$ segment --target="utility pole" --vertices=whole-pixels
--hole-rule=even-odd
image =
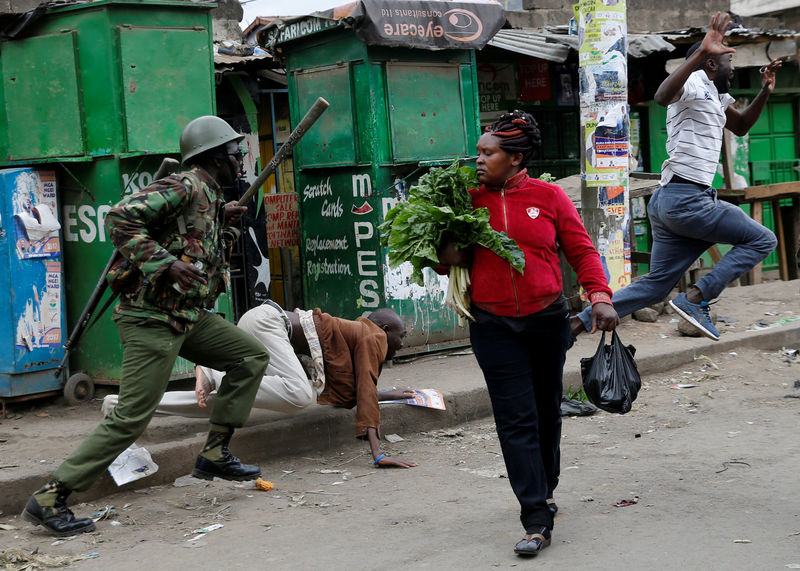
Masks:
[[[629,113],[627,101],[627,45],[626,0],[581,0],[573,6],[579,39],[580,116],[582,165],[581,178],[582,219],[600,255],[609,285],[615,291],[630,284],[631,275],[630,248],[630,219],[628,175],[629,169]]]

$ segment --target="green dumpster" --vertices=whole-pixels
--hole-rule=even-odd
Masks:
[[[506,19],[500,5],[464,2],[427,2],[363,0],[352,5],[290,21],[268,29],[263,43],[285,56],[292,120],[296,123],[319,95],[330,101],[330,108],[296,146],[294,159],[301,224],[301,249],[306,307],[317,307],[341,317],[354,318],[382,306],[390,306],[403,316],[410,333],[405,344],[416,351],[443,347],[467,336],[466,328],[459,326],[456,314],[443,305],[448,279],[426,270],[424,287],[410,283],[410,267],[389,268],[377,229],[389,208],[405,198],[409,187],[430,165],[442,165],[474,155],[479,131],[479,122],[475,51],[488,41]]]
[[[68,327],[71,331],[112,252],[102,221],[112,205],[125,195],[149,184],[164,156],[177,157],[180,131],[193,117],[215,113],[210,9],[216,4],[206,2],[168,2],[148,0],[103,0],[52,8],[15,38],[0,43],[0,166],[47,164],[58,173],[64,243]],[[107,314],[87,332],[70,359],[70,371],[87,374],[90,381],[114,381],[120,377],[121,347],[111,319]],[[191,372],[191,364],[179,361],[174,374],[184,376]]]

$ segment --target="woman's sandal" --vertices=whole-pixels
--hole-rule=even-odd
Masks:
[[[558,511],[558,507],[555,502],[554,498],[549,498],[546,500],[548,507],[553,515],[555,515]]]
[[[541,527],[538,532],[529,533],[515,545],[514,550],[518,555],[536,556],[541,550],[550,545],[551,541],[551,533],[549,529],[545,527]]]

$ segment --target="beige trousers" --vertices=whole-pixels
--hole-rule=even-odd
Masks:
[[[239,321],[238,327],[258,339],[267,349],[270,356],[269,363],[260,384],[252,408],[269,410],[284,413],[296,413],[316,401],[316,393],[303,367],[294,352],[290,342],[281,310],[271,304],[263,304],[246,312]],[[195,391],[169,391],[164,394],[156,410],[156,414],[176,415],[188,417],[209,417],[212,411],[216,390],[206,399],[207,405],[204,409],[198,406]],[[200,367],[216,389],[225,373],[205,367]],[[117,404],[118,395],[109,395],[104,398],[102,410],[106,416]]]

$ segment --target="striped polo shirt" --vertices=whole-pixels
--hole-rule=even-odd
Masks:
[[[691,74],[684,85],[681,98],[667,107],[666,127],[668,136],[666,147],[669,157],[662,165],[661,185],[666,184],[674,174],[679,176],[711,187],[719,162],[723,131],[726,121],[725,109],[736,100],[728,94],[719,94],[716,87],[703,70],[698,70]]]

